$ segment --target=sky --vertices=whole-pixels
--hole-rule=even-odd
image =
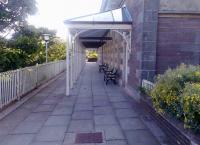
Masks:
[[[31,16],[28,17],[28,23],[37,27],[48,27],[46,28],[57,30],[57,36],[62,38],[65,39],[66,35],[66,31],[67,31],[66,27],[63,22],[65,20],[72,18],[86,15],[99,12],[101,5],[102,0],[36,0],[37,2],[38,11],[35,15]]]

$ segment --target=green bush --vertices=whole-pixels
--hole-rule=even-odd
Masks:
[[[199,133],[200,133],[200,83],[196,83],[190,84],[192,83],[187,83],[185,86],[183,93],[183,102],[182,100],[183,105],[183,109],[185,116],[184,120],[185,126],[186,128],[190,128],[194,130]]]
[[[184,109],[186,103],[182,100],[185,100],[186,96],[190,97],[189,96],[191,95],[186,95],[187,93],[186,92],[190,93],[186,86],[188,86],[188,83],[200,83],[200,67],[198,66],[193,66],[189,65],[189,66],[182,64],[174,70],[170,69],[166,71],[163,75],[159,75],[157,78],[156,82],[155,87],[151,92],[152,100],[155,107],[159,112],[166,113],[181,120],[186,120],[188,119],[190,115],[186,117],[185,108]],[[188,113],[187,111],[187,115],[193,112]],[[189,125],[190,124],[185,122],[185,123]]]

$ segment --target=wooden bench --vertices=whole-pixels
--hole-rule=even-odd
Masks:
[[[104,74],[104,81],[106,82],[106,86],[110,80],[111,81],[115,84],[117,84],[118,74],[118,70],[114,68],[112,70],[108,71],[107,70]]]
[[[105,64],[99,65],[99,72],[103,72],[102,71],[104,72],[104,70],[107,70],[108,66],[108,64],[107,64],[103,63]]]

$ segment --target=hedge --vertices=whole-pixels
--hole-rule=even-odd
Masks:
[[[171,69],[167,70],[164,74],[157,77],[155,86],[151,93],[153,103],[157,111],[161,113],[165,113],[177,118],[183,121],[186,128],[191,128],[195,130],[196,132],[200,132],[200,128],[198,129],[200,125],[200,66],[185,65],[183,64],[181,65],[175,69]],[[195,109],[199,107],[199,110]]]

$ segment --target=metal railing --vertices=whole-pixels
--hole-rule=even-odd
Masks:
[[[27,93],[34,89],[40,85],[45,83],[45,82],[54,77],[65,70],[66,68],[66,62],[62,60],[62,61],[53,62],[41,64],[16,70],[0,73],[0,109],[1,109],[5,106],[16,100],[20,100],[21,97]]]
[[[142,80],[142,87],[149,91],[150,91],[154,88],[155,84],[147,80]]]

